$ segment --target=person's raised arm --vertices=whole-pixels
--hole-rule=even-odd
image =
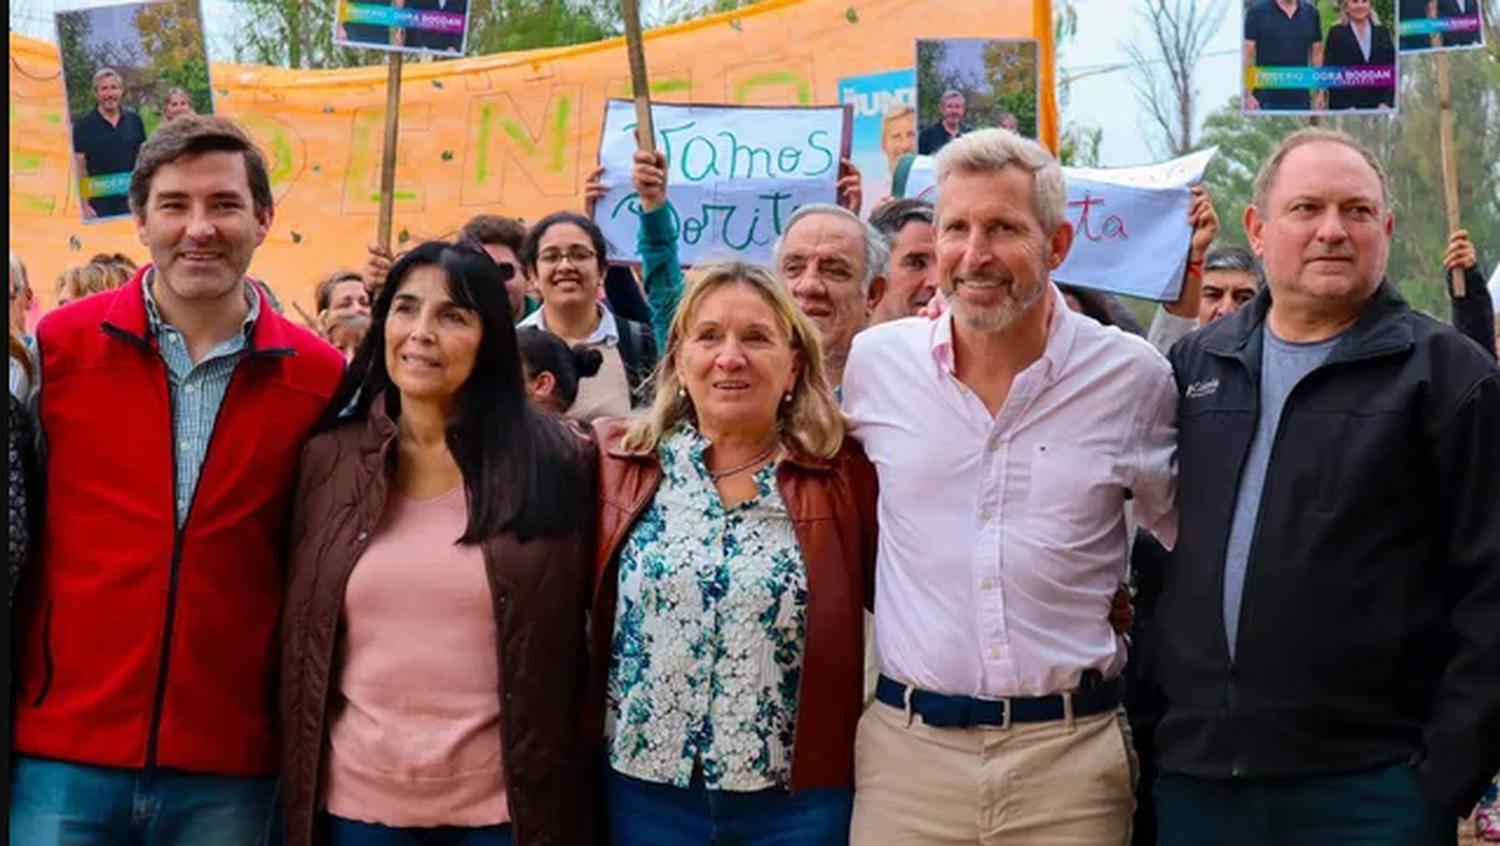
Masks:
[[[850,158],[842,158],[840,163],[836,194],[837,204],[857,216],[861,214],[861,208],[863,201],[862,173]]]
[[[638,233],[638,249],[642,262],[642,275],[653,314],[652,325],[660,354],[666,355],[671,324],[686,285],[678,254],[678,230],[673,209],[667,198],[667,161],[663,152],[636,151],[631,180],[641,203],[641,223]]]
[[[1478,265],[1477,251],[1466,230],[1457,230],[1450,237],[1444,262],[1444,282],[1450,297],[1452,322],[1455,329],[1475,341],[1489,354],[1495,355],[1495,324],[1494,303]],[[1465,295],[1461,298],[1453,291],[1451,277],[1455,269],[1464,272],[1466,287]]]
[[[1201,185],[1196,185],[1191,188],[1192,199],[1189,211],[1189,219],[1192,229],[1188,259],[1183,278],[1180,296],[1175,302],[1163,304],[1165,311],[1176,316],[1189,319],[1197,319],[1202,293],[1204,260],[1218,232],[1219,222],[1216,212],[1205,188]]]

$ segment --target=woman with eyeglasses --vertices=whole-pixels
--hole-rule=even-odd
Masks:
[[[477,247],[431,241],[396,261],[373,309],[373,322],[320,429],[303,451],[295,496],[281,676],[282,773],[288,846],[587,846],[595,841],[597,741],[582,732],[587,673],[586,620],[592,571],[594,447],[587,439],[529,404],[502,271]]]
[[[583,345],[600,351],[604,361],[597,374],[580,382],[578,395],[567,416],[585,423],[601,418],[626,416],[646,399],[641,387],[649,379],[658,358],[651,327],[616,316],[600,298],[607,267],[608,246],[601,230],[588,217],[572,212],[558,212],[541,219],[529,232],[520,256],[542,300],[542,307],[519,325],[549,331],[571,346]]]

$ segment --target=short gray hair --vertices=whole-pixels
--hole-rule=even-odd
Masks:
[[[10,266],[10,273],[12,278],[16,280],[18,290],[25,290],[29,289],[29,282],[25,266],[23,262],[12,249],[9,254]]]
[[[861,293],[868,294],[874,279],[885,274],[890,254],[890,244],[885,235],[859,216],[840,206],[829,204],[810,204],[799,207],[788,220],[774,248],[774,260],[779,273],[783,247],[787,235],[801,219],[821,215],[836,217],[851,221],[859,227],[865,242],[865,272],[860,285]]]
[[[1320,143],[1330,143],[1345,147],[1358,153],[1375,173],[1380,184],[1382,204],[1389,210],[1392,204],[1385,170],[1377,157],[1354,137],[1342,132],[1317,128],[1306,128],[1293,133],[1285,138],[1258,171],[1253,183],[1252,205],[1263,214],[1267,212],[1266,202],[1287,156],[1297,148]]]
[[[123,76],[117,71],[110,67],[101,67],[94,75],[93,80],[96,87],[100,80],[110,77],[118,79],[123,83]]]
[[[1038,143],[1004,129],[986,129],[964,135],[946,144],[936,157],[936,179],[938,187],[938,211],[941,218],[942,202],[941,185],[948,176],[956,172],[980,174],[998,172],[1009,166],[1018,166],[1034,176],[1033,202],[1037,216],[1045,232],[1050,235],[1066,219],[1067,197],[1064,173],[1056,158]]]
[[[944,92],[940,98],[940,103],[948,100],[954,98],[966,101],[965,95],[961,92],[955,89],[949,89]]]

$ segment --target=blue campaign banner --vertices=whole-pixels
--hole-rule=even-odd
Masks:
[[[904,155],[916,153],[916,83],[914,69],[906,69],[841,79],[839,85],[839,103],[853,107],[851,152],[850,157],[862,173],[864,186],[863,213],[867,215],[882,198],[891,194],[892,177],[896,162]]]

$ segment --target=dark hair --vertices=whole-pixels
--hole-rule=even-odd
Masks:
[[[1064,295],[1074,297],[1081,305],[1083,314],[1101,325],[1115,327],[1125,332],[1144,337],[1146,330],[1128,309],[1111,295],[1105,292],[1060,283],[1056,285]]]
[[[161,167],[188,156],[217,152],[238,153],[244,156],[250,192],[256,214],[266,213],[275,206],[264,155],[241,126],[225,118],[209,115],[185,115],[175,120],[162,124],[140,148],[130,182],[129,200],[132,211],[139,217],[144,216],[152,180]]]
[[[572,224],[582,229],[590,240],[597,255],[598,266],[601,277],[607,272],[609,246],[600,228],[589,218],[576,212],[560,211],[548,215],[540,220],[530,229],[524,242],[520,255],[523,264],[534,276],[536,272],[541,238],[552,227],[561,224]]]
[[[330,275],[320,282],[316,290],[316,308],[319,313],[331,309],[333,292],[338,285],[350,282],[357,282],[363,285],[363,278],[360,273],[346,270],[341,270]]]
[[[1251,276],[1257,289],[1264,287],[1264,270],[1260,261],[1248,249],[1230,245],[1215,247],[1209,250],[1204,261],[1204,271],[1237,271],[1247,273]]]
[[[512,250],[518,258],[521,256],[527,232],[523,224],[513,218],[495,215],[478,215],[467,221],[458,233],[458,240],[481,246],[505,246]]]
[[[554,395],[562,402],[561,410],[565,411],[572,406],[576,399],[580,380],[597,374],[603,364],[603,355],[597,350],[584,345],[570,347],[558,336],[535,327],[526,327],[517,332],[521,359],[529,375],[534,377],[542,373],[551,373],[555,381]]]
[[[868,220],[872,226],[893,241],[897,234],[913,221],[931,224],[935,222],[935,209],[933,204],[927,200],[916,198],[900,198],[887,203],[874,213]]]
[[[374,402],[383,396],[391,418],[400,417],[400,394],[391,382],[385,359],[385,328],[394,299],[408,275],[420,267],[439,267],[446,276],[450,298],[458,307],[475,312],[481,322],[482,336],[472,373],[460,391],[456,413],[449,424],[447,443],[463,476],[469,513],[466,529],[459,542],[472,545],[509,530],[522,539],[566,533],[591,516],[585,468],[576,458],[580,453],[578,436],[528,403],[510,308],[497,266],[481,249],[465,244],[436,241],[421,244],[397,260],[372,309],[372,326],[356,353],[318,428],[330,429],[348,420],[365,421]]]

